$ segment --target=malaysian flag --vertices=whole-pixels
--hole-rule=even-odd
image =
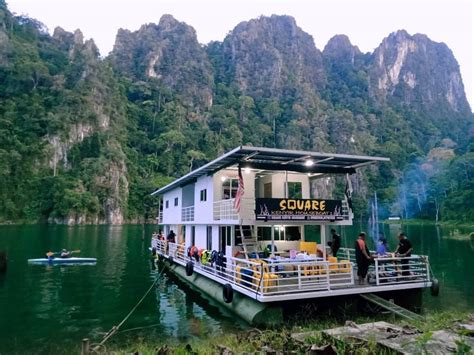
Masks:
[[[242,197],[244,193],[244,183],[241,168],[239,164],[238,171],[238,187],[235,198],[234,203],[234,209],[238,212],[240,212],[241,202]]]

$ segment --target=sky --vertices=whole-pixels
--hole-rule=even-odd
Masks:
[[[300,28],[313,36],[317,48],[322,50],[329,39],[336,34],[346,34],[354,45],[364,52],[371,52],[392,32],[402,29],[407,30],[409,34],[422,33],[434,41],[446,43],[453,52],[460,66],[467,97],[472,109],[474,104],[474,45],[473,4],[472,0],[193,0],[7,0],[10,11],[35,18],[45,24],[51,33],[57,25],[68,31],[81,30],[86,38],[93,38],[104,57],[112,50],[118,28],[138,30],[141,25],[147,23],[158,23],[163,14],[171,14],[178,20],[186,23],[195,29],[200,43],[206,44],[213,40],[222,41],[225,37],[238,23],[264,15],[292,15]]]

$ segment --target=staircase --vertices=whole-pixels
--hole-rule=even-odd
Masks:
[[[423,317],[417,314],[395,304],[372,293],[366,294],[360,294],[361,297],[375,304],[392,312],[393,313],[410,320],[415,321],[422,321]]]
[[[242,234],[241,243],[238,245],[241,246],[246,259],[247,261],[249,258],[249,254],[255,253],[255,258],[259,258],[258,254],[259,250],[259,245],[257,239],[257,235],[255,229],[251,226],[246,225],[244,226],[240,225],[236,230],[236,236]]]

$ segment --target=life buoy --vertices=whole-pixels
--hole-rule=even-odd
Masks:
[[[430,289],[431,291],[431,295],[434,296],[438,296],[439,294],[439,281],[435,278],[432,279],[432,284]]]
[[[185,268],[186,270],[186,274],[187,276],[191,276],[193,273],[193,265],[192,261],[188,261],[186,264]]]
[[[228,283],[224,285],[223,290],[223,298],[225,303],[231,303],[233,300],[233,289],[231,285],[231,284]]]

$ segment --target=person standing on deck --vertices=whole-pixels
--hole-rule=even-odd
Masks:
[[[361,232],[358,237],[355,243],[355,253],[357,268],[357,272],[359,284],[364,284],[366,276],[367,276],[368,268],[370,264],[372,257],[371,259],[370,253],[365,242],[366,233]]]
[[[411,243],[403,232],[399,234],[399,246],[398,244],[396,251],[395,249],[395,254],[397,257],[401,257],[406,258],[411,256],[411,252],[413,251],[413,248]],[[402,265],[402,276],[407,276],[410,274],[409,269],[409,260],[407,259],[403,259],[400,261]]]
[[[337,253],[340,248],[341,244],[341,238],[339,234],[338,235],[335,229],[331,229],[332,239],[332,241],[328,242],[328,244],[330,247],[332,252],[332,256],[335,257],[337,257]]]
[[[175,239],[176,235],[173,230],[170,230],[170,231],[167,237],[167,241],[170,243],[175,243]]]

